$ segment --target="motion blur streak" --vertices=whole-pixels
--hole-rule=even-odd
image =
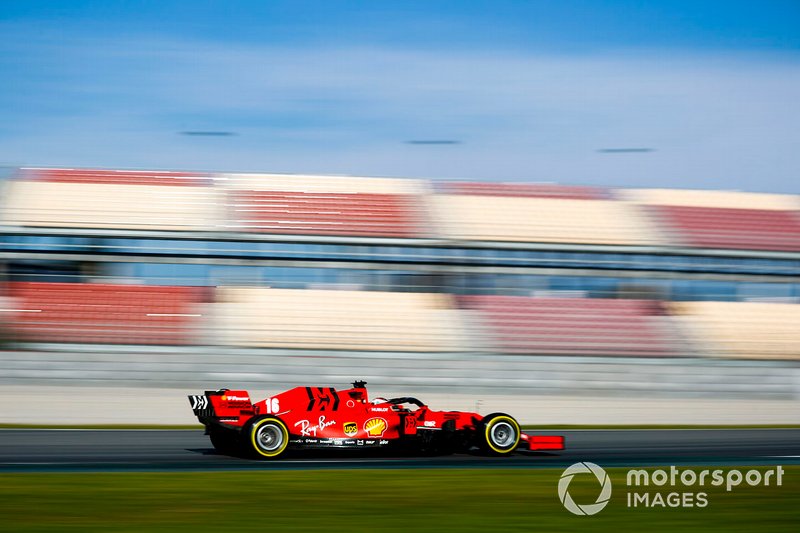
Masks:
[[[0,257],[6,262],[2,314],[4,351],[0,364],[12,383],[113,382],[163,382],[167,369],[178,382],[217,385],[225,372],[249,383],[347,381],[356,377],[457,391],[509,389],[521,394],[597,391],[628,393],[644,389],[663,394],[790,399],[798,397],[797,362],[800,358],[800,198],[792,195],[661,189],[617,189],[537,183],[508,184],[302,175],[27,168],[4,185]],[[136,354],[125,358],[99,355],[115,352]]]
[[[0,430],[0,472],[83,471],[118,471],[165,470],[169,471],[272,470],[296,470],[338,468],[562,468],[578,460],[593,460],[608,466],[654,466],[677,461],[681,464],[723,465],[738,464],[754,465],[775,463],[775,456],[798,452],[798,429],[778,430],[707,430],[663,431],[651,430],[559,431],[571,443],[567,450],[554,454],[540,453],[520,454],[499,459],[472,455],[414,458],[394,455],[390,452],[370,453],[362,451],[354,453],[323,451],[300,453],[279,461],[256,461],[218,454],[212,449],[202,431],[180,430],[136,431]],[[780,458],[782,464],[799,464],[798,458]]]

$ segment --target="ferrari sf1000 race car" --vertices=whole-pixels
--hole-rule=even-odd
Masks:
[[[296,387],[254,403],[246,391],[224,389],[188,396],[194,413],[205,427],[213,445],[219,452],[227,454],[246,454],[257,458],[277,459],[290,449],[335,448],[372,449],[393,445],[422,452],[442,454],[476,449],[489,455],[506,456],[517,450],[564,450],[564,438],[560,436],[533,436],[523,433],[516,419],[504,413],[494,413],[484,416],[471,412],[433,410],[416,398],[410,397],[368,399],[365,381],[355,381],[349,389],[337,390],[332,387]]]

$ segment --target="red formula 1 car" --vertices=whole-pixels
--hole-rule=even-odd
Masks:
[[[369,401],[364,381],[355,381],[352,388],[338,391],[331,387],[296,387],[253,404],[247,391],[222,389],[189,396],[191,406],[218,451],[228,454],[244,453],[260,458],[275,459],[291,448],[345,448],[364,449],[395,445],[430,453],[452,453],[476,448],[488,454],[501,456],[509,455],[516,450],[564,450],[564,438],[560,436],[530,436],[522,433],[516,420],[507,414],[495,413],[485,416],[470,412],[435,411],[413,397],[387,399],[379,398]]]

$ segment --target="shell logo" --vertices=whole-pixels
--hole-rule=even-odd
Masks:
[[[388,426],[386,420],[382,418],[371,418],[365,422],[364,429],[370,437],[382,437]]]

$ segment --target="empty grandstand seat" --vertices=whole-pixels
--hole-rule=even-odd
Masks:
[[[275,191],[240,191],[232,191],[229,200],[234,228],[238,230],[279,234],[376,236],[404,238],[418,237],[422,235],[422,218],[417,197],[404,195],[373,194],[311,193]]]
[[[545,242],[631,245],[652,244],[657,238],[649,229],[648,221],[630,204],[615,201],[525,197],[517,197],[438,194],[430,200],[433,210],[433,218],[445,237],[468,240],[534,242]]]
[[[201,314],[195,306],[206,300],[206,289],[197,287],[154,286],[78,283],[12,282],[7,285],[14,308],[10,310],[12,335],[20,341],[35,342],[182,345],[195,343],[196,328]]]
[[[800,360],[800,305],[791,303],[736,302],[704,302],[674,302],[668,304],[671,312],[683,321],[684,329],[693,333],[697,343],[707,355],[733,358],[756,359],[777,359]]]
[[[586,186],[575,186],[545,183],[498,183],[476,182],[442,182],[436,190],[444,194],[486,196],[499,196],[539,198],[601,200],[609,198],[609,193],[606,189]]]
[[[96,228],[160,230],[212,230],[220,224],[223,210],[216,188],[208,186],[211,182],[202,176],[171,173],[98,171],[60,171],[30,170],[6,184],[4,192],[4,208],[0,214],[2,224],[35,227]]]
[[[627,356],[667,356],[676,354],[675,343],[666,329],[664,310],[659,302],[644,300],[625,300],[574,298],[538,298],[511,296],[481,296],[459,296],[459,305],[474,310],[482,323],[488,336],[489,348],[513,354]]]
[[[392,178],[287,174],[227,173],[218,175],[218,183],[229,189],[261,191],[277,191],[315,193],[354,194],[363,193],[397,195],[419,195],[426,194],[430,189],[424,180]]]
[[[421,197],[428,189],[420,180],[267,174],[223,174],[220,179],[227,193],[229,228],[241,231],[282,234],[339,235],[409,238],[426,235],[426,214]]]
[[[616,191],[616,196],[625,200],[644,205],[665,205],[689,207],[739,208],[748,209],[795,211],[800,209],[800,197],[795,195],[759,193],[732,191],[695,190],[684,189],[622,189]]]
[[[167,171],[140,171],[101,169],[42,168],[29,168],[21,170],[21,177],[30,180],[70,183],[120,184],[139,185],[190,186],[211,186],[213,182],[210,175],[203,173],[198,173]]]
[[[455,351],[460,349],[461,330],[456,310],[451,307],[449,296],[430,294],[322,290],[277,289],[249,287],[219,287],[216,292],[216,314],[221,344],[258,347],[344,350],[410,351]]]
[[[693,247],[732,249],[788,251],[800,251],[800,213],[770,209],[723,208],[684,206],[652,205],[647,208],[660,223],[670,229],[674,237],[677,241]]]

